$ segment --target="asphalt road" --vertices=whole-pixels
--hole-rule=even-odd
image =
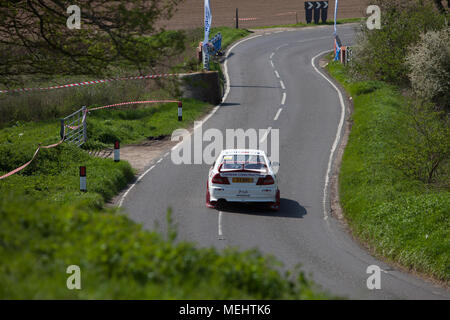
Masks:
[[[273,33],[246,40],[231,48],[228,54],[227,66],[230,83],[229,91],[224,102],[202,126],[203,132],[213,127],[223,132],[228,128],[279,129],[279,134],[281,209],[278,213],[267,212],[259,208],[243,206],[229,206],[223,211],[205,208],[205,188],[209,164],[189,164],[175,165],[168,154],[148,170],[123,200],[123,206],[132,219],[151,229],[158,228],[162,231],[166,228],[166,212],[168,207],[173,208],[173,217],[178,227],[179,239],[191,241],[203,247],[215,246],[220,249],[229,246],[236,246],[241,249],[257,248],[278,258],[289,269],[300,263],[303,270],[330,293],[357,299],[450,299],[449,291],[411,275],[397,270],[374,258],[354,242],[338,221],[329,215],[323,204],[325,178],[332,146],[335,141],[341,116],[341,107],[336,89],[313,69],[311,59],[319,53],[331,49],[333,29],[329,26]],[[366,272],[368,265],[378,265],[383,271],[381,275],[381,289],[369,290],[365,282],[369,276]],[[352,25],[339,26],[339,34],[344,44],[351,44],[354,34]]]

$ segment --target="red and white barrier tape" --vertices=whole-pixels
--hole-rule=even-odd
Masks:
[[[261,18],[252,17],[248,17],[250,18],[240,18],[237,20],[242,21],[252,21],[260,19]],[[233,19],[236,20],[236,18]]]
[[[39,146],[36,150],[31,160],[26,163],[23,165],[4,175],[0,177],[0,181],[1,180],[14,174],[22,170],[28,166],[34,160],[38,154],[41,148],[44,149],[48,149],[53,148],[61,144],[64,140],[64,138],[57,143],[51,145],[45,146]]]
[[[151,100],[147,101],[140,101],[130,102],[126,102],[115,104],[99,107],[88,109],[86,110],[88,111],[92,111],[107,108],[120,106],[127,105],[135,104],[154,103],[170,103],[174,102],[178,103],[180,101],[176,100]]]
[[[3,93],[24,92],[39,91],[45,91],[55,89],[75,87],[104,83],[116,81],[127,80],[153,79],[167,77],[171,77],[181,75],[174,72],[174,74],[165,74],[147,75],[143,76],[125,77],[112,78],[108,79],[97,80],[87,81],[76,83],[60,85],[48,87],[40,88],[22,88],[7,90],[0,90],[0,94]]]
[[[293,11],[289,11],[291,12],[287,12],[275,14],[275,16],[283,16],[297,14],[297,12]]]
[[[87,112],[107,108],[121,106],[134,104],[155,103],[178,103],[178,100],[148,100],[146,101],[141,101],[127,102],[109,105],[88,109],[84,113],[82,120],[82,124],[86,118]],[[48,149],[53,148],[59,145],[65,140],[64,136],[59,142],[51,145],[45,146],[39,146],[36,150],[31,160],[23,165],[4,175],[0,176],[0,180],[10,176],[22,170],[28,166],[36,157],[40,149]],[[73,130],[77,129],[82,125],[74,126],[70,126],[66,125],[65,127],[67,127]]]

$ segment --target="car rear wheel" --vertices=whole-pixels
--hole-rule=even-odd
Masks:
[[[275,211],[279,211],[280,207],[280,192],[281,191],[277,190],[276,197],[276,201],[275,203],[271,203],[269,206],[270,210]]]

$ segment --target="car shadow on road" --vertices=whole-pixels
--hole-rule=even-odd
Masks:
[[[223,104],[222,102],[220,106],[223,107],[234,106],[238,106],[242,105],[240,103],[228,102],[224,102]]]
[[[281,198],[281,202],[279,211],[272,211],[268,209],[266,205],[262,204],[242,203],[225,203],[220,207],[220,211],[224,212],[253,215],[272,217],[293,218],[303,218],[307,214],[307,210],[296,201],[289,199]]]
[[[230,88],[255,88],[268,89],[272,89],[270,88],[277,89],[281,87],[279,86],[274,86],[252,85],[230,85]]]

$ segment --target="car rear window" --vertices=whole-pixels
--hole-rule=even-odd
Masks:
[[[222,163],[222,170],[256,170],[260,171],[263,170],[267,170],[267,168],[264,157],[259,155],[228,155],[224,157]]]

